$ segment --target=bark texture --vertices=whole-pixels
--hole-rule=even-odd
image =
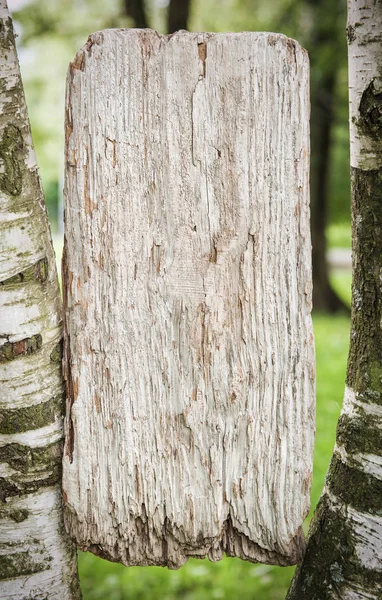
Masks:
[[[14,40],[12,24],[5,1],[0,0],[0,234],[0,377],[2,388],[0,410],[0,596],[8,600],[45,599],[73,600],[80,597],[78,585],[75,549],[64,530],[62,515],[61,478],[64,396],[61,362],[62,329],[60,296],[47,216],[35,158]]]
[[[311,319],[311,272],[308,200],[309,131],[308,62],[306,53],[293,40],[274,34],[192,34],[184,32],[166,37],[151,31],[109,31],[94,34],[71,66],[68,76],[65,213],[66,230],[64,280],[66,300],[66,371],[69,398],[64,475],[67,527],[80,545],[110,559],[129,564],[163,564],[176,569],[192,555],[218,560],[224,553],[254,561],[289,564],[300,559],[305,545],[300,525],[308,512],[314,429],[314,364]]]
[[[338,425],[336,446],[331,462],[324,491],[312,523],[306,556],[294,579],[287,600],[376,599],[382,598],[382,380],[382,288],[381,281],[382,259],[382,97],[380,89],[382,68],[382,2],[371,0],[360,2],[350,0],[348,18],[351,166],[352,190],[353,260],[352,313],[351,338],[344,403]]]

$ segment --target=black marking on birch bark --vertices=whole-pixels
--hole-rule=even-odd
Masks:
[[[63,416],[63,411],[64,399],[61,394],[60,396],[52,398],[46,402],[40,403],[35,405],[12,409],[0,409],[0,434],[13,434],[41,428],[53,423]]]
[[[7,499],[8,498],[20,495],[20,490],[18,486],[12,482],[7,480],[6,478],[0,477],[0,502],[6,503]]]
[[[376,477],[363,471],[356,467],[344,463],[335,452],[332,457],[327,478],[328,489],[345,504],[350,506],[359,511],[371,514],[382,515],[382,508],[381,504],[382,492],[382,481]]]
[[[56,464],[50,470],[44,469],[45,476],[41,477],[41,472],[36,475],[36,480],[31,480],[23,481],[22,478],[15,475],[10,478],[0,477],[0,501],[6,503],[8,498],[19,496],[23,496],[37,491],[46,487],[52,487],[58,484],[61,480],[62,468],[61,464]]]
[[[48,259],[45,257],[36,263],[35,266],[34,270],[36,279],[43,283],[47,280],[48,276]]]
[[[4,170],[0,175],[0,189],[7,194],[12,196],[16,196],[20,194],[22,190],[22,168],[20,165],[20,158],[23,148],[23,137],[19,128],[14,125],[10,124],[5,127],[2,138],[0,142],[0,162]]]
[[[23,271],[0,282],[0,290],[5,289],[9,289],[14,287],[19,284],[29,282],[34,280],[38,280],[42,283],[46,282],[48,275],[48,259],[45,257],[38,261],[33,265],[27,268]]]
[[[336,436],[337,444],[344,447],[347,453],[373,453],[382,448],[382,431],[379,422],[379,418],[372,415],[366,414],[361,408],[357,415],[342,414],[339,419],[337,427],[337,434]]]
[[[380,325],[382,321],[382,293],[380,276],[382,239],[382,169],[368,171],[352,168],[351,173],[352,184],[353,244],[353,256],[358,257],[353,266],[352,303],[352,320],[351,339],[347,372],[347,385],[358,394],[358,399],[367,403],[373,403],[382,404],[382,329]]]
[[[382,130],[382,87],[376,83],[375,79],[373,79],[364,91],[362,95],[359,107],[359,111],[360,117],[357,122],[358,127],[360,127],[362,131],[377,141],[381,138]]]
[[[9,49],[13,47],[14,45],[13,25],[11,17],[9,17],[5,20],[0,20],[0,45],[3,50]]]
[[[356,38],[355,27],[350,24],[349,24],[346,29],[346,33],[348,42],[350,45]]]
[[[9,517],[14,521],[17,523],[20,523],[24,521],[28,518],[28,511],[24,509],[19,509],[21,510],[15,510],[9,513]]]
[[[62,361],[63,357],[63,339],[61,339],[59,343],[55,346],[50,355],[50,359],[53,363],[54,362],[60,363]]]
[[[340,591],[351,583],[362,588],[366,593],[369,591],[374,592],[380,581],[380,571],[367,568],[359,562],[356,550],[357,541],[352,524],[339,510],[334,510],[327,496],[323,495],[318,505],[310,526],[307,549],[304,562],[297,567],[295,576],[287,595],[286,600],[332,600],[344,597]]]
[[[62,442],[61,440],[47,446],[33,448],[22,444],[13,443],[0,447],[0,463],[7,463],[11,468],[19,473],[27,475],[41,471],[46,471],[49,467],[53,468],[61,463]]]
[[[33,556],[28,550],[23,552],[15,552],[0,556],[0,580],[9,579],[33,574],[44,571],[49,568],[49,559],[42,561],[33,560]]]
[[[0,363],[8,362],[20,357],[23,356],[35,353],[42,347],[42,337],[39,333],[33,336],[16,342],[7,342],[0,347]]]

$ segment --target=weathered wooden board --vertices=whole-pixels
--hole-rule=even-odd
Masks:
[[[65,363],[68,391],[64,477],[67,528],[80,545],[107,558],[129,564],[181,566],[190,555],[219,560],[223,552],[253,561],[287,564],[300,560],[305,545],[300,524],[308,512],[314,430],[314,356],[311,317],[311,270],[308,195],[309,132],[308,63],[306,52],[295,42],[281,35],[261,33],[221,34],[180,33],[166,37],[148,30],[108,30],[93,34],[70,67],[67,92],[65,212],[66,232],[64,267],[66,348]]]

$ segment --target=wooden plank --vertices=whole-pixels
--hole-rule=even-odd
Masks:
[[[219,560],[223,553],[251,560],[287,565],[301,559],[304,543],[301,524],[308,511],[314,431],[314,355],[311,316],[311,269],[308,196],[309,138],[308,58],[297,43],[281,35],[261,33],[201,34],[182,32],[167,37],[148,30],[107,30],[91,36],[70,67],[67,92],[65,212],[66,237],[64,266],[66,349],[65,365],[68,384],[68,406],[64,477],[67,528],[80,545],[100,555],[128,565],[165,565],[177,569],[190,555]]]

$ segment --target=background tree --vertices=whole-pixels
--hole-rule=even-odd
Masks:
[[[167,17],[167,33],[171,34],[179,30],[187,30],[190,6],[190,0],[170,0],[168,4]],[[144,0],[124,0],[124,7],[127,16],[133,18],[134,26],[138,28],[145,28],[149,27],[147,15],[147,8]]]
[[[347,308],[333,289],[330,282],[327,255],[326,229],[328,224],[330,167],[332,163],[332,139],[335,114],[337,80],[341,64],[346,60],[346,46],[344,28],[346,9],[345,0],[307,0],[311,14],[311,23],[309,34],[304,36],[311,63],[311,224],[313,275],[313,309],[331,312]]]
[[[2,383],[2,397],[0,405],[0,550],[1,597],[11,600],[46,598],[61,600],[73,600],[80,597],[77,573],[76,550],[63,529],[61,493],[62,422],[64,401],[61,368],[61,345],[62,337],[60,296],[54,255],[47,216],[31,138],[29,123],[15,47],[13,29],[5,0],[0,0],[0,208],[1,251],[0,284],[1,319],[0,332],[0,379]]]
[[[382,255],[382,104],[381,82],[382,62],[381,44],[382,38],[382,2],[349,0],[348,26],[351,159],[353,251],[353,270],[351,338],[344,403],[337,430],[337,442],[328,473],[325,488],[312,522],[306,556],[296,575],[288,595],[288,600],[315,600],[359,598],[380,599],[382,592],[382,518],[381,509],[382,487],[382,285],[381,281]]]
[[[145,6],[143,0],[125,0],[123,5],[127,16],[132,18],[135,28],[148,28],[148,19],[147,21]]]
[[[188,30],[188,24],[190,5],[190,0],[170,0],[168,11],[167,26],[167,33],[173,33],[179,30]]]

